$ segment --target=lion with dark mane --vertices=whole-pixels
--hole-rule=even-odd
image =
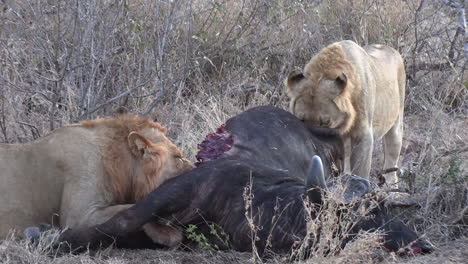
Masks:
[[[43,223],[52,223],[61,227],[91,226],[105,221],[118,212],[129,207],[153,190],[166,180],[192,168],[191,162],[183,158],[183,153],[165,136],[166,128],[151,120],[133,115],[122,115],[116,117],[104,118],[63,127],[42,138],[32,142],[21,144],[0,144],[0,237],[5,237],[12,229],[20,231],[27,227]]]
[[[311,59],[302,72],[292,71],[284,82],[291,100],[290,105],[290,111],[305,122],[315,125],[339,129],[344,141],[345,155],[344,170],[365,177],[369,177],[374,139],[383,138],[384,152],[384,165],[385,169],[396,167],[399,157],[402,141],[405,88],[406,76],[402,57],[395,49],[382,45],[370,45],[362,47],[351,41],[343,41],[334,43],[323,49]],[[396,186],[398,181],[395,171],[386,176],[386,182],[391,185]]]

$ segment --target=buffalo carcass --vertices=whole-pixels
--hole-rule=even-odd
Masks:
[[[229,239],[229,248],[240,251],[251,251],[253,240],[258,254],[263,255],[266,249],[275,253],[290,253],[306,236],[307,220],[308,214],[304,205],[304,200],[307,196],[319,209],[324,189],[327,189],[323,175],[328,176],[332,174],[333,163],[339,163],[342,146],[340,138],[331,130],[315,131],[286,111],[274,107],[265,106],[253,108],[230,119],[215,133],[208,136],[200,146],[200,151],[197,156],[201,163],[198,167],[166,182],[128,210],[122,211],[103,224],[90,228],[68,230],[61,235],[60,240],[65,241],[74,248],[89,244],[93,246],[112,242],[139,230],[147,222],[164,220],[181,229],[193,224],[215,245],[221,247],[226,244],[216,235],[210,235],[213,225]],[[399,220],[389,215],[383,205],[378,205],[368,216],[361,219],[349,231],[348,241],[361,230],[368,231],[380,230],[385,233],[382,243],[383,247],[395,251],[404,246],[411,245],[411,253],[424,253],[432,251],[430,245],[417,237],[416,233]],[[347,193],[354,197],[346,200],[355,200],[355,194],[368,195],[373,189],[367,180],[354,176],[347,176]],[[246,208],[256,229],[256,238],[252,238],[253,233],[246,212]],[[323,164],[317,156],[311,159],[315,154],[323,158]]]

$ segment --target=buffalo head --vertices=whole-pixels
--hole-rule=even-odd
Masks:
[[[387,200],[387,193],[376,185],[361,177],[354,175],[342,175],[338,177],[331,178],[326,183],[320,157],[314,156],[311,161],[308,175],[306,181],[306,185],[307,195],[310,201],[321,204],[328,199],[338,203],[342,205],[336,213],[345,215],[352,219],[341,218],[345,221],[355,221],[348,226],[350,230],[345,230],[347,238],[343,240],[343,245],[350,241],[361,231],[378,231],[383,234],[382,243],[383,248],[390,251],[398,252],[402,255],[413,255],[429,253],[434,249],[427,241],[420,239],[416,233],[399,219],[391,214],[389,203]]]

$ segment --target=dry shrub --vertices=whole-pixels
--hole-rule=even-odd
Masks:
[[[350,39],[362,45],[366,45],[376,43],[386,44],[395,47],[400,47],[401,42],[409,27],[408,23],[411,18],[412,12],[405,1],[397,0],[347,0],[343,1],[335,0],[326,0],[324,4],[321,6],[320,13],[321,22],[327,30],[334,31],[340,35],[341,39]]]
[[[306,7],[293,1],[268,1],[252,0],[239,2],[227,1],[210,2],[206,1],[46,1],[21,0],[5,3],[2,10],[0,62],[2,69],[0,77],[3,88],[2,99],[7,107],[3,142],[25,141],[25,137],[32,137],[30,129],[37,130],[37,135],[42,135],[59,126],[84,119],[121,112],[151,113],[155,107],[164,104],[177,105],[180,99],[197,99],[199,94],[224,98],[240,98],[245,105],[249,104],[253,93],[265,94],[277,103],[284,100],[281,84],[284,75],[295,62],[294,57],[309,57],[310,49],[306,43],[314,39],[309,36],[301,37],[305,29],[293,26],[310,17]],[[24,130],[24,136],[16,135],[19,130]]]
[[[57,252],[53,248],[51,244],[51,237],[55,236],[59,234],[57,231],[51,231],[43,233],[37,243],[33,243],[27,240],[19,240],[13,233],[6,238],[0,245],[0,258],[2,261],[2,263],[48,263],[55,262],[57,256]],[[86,257],[81,259],[85,261],[87,260]],[[73,258],[73,254],[69,256]]]
[[[364,261],[369,262],[382,255],[383,252],[380,247],[383,233],[376,231],[361,231],[357,234],[351,235],[351,230],[357,225],[360,220],[367,219],[374,216],[371,211],[379,205],[379,201],[375,200],[376,196],[367,196],[362,197],[349,204],[344,204],[344,192],[346,186],[338,184],[331,190],[325,193],[323,197],[323,203],[318,212],[316,207],[307,201],[304,204],[308,216],[307,223],[307,234],[302,243],[292,254],[290,258],[294,260],[301,260],[305,257],[310,258],[307,262],[313,263],[330,261],[330,257],[334,263],[358,263]]]
[[[281,105],[286,101],[282,81],[287,73],[295,67],[301,68],[317,51],[331,42],[343,39],[353,39],[362,45],[376,42],[389,44],[400,50],[407,59],[409,78],[407,108],[412,112],[428,111],[435,104],[449,111],[465,109],[466,89],[462,81],[463,63],[456,20],[448,7],[427,2],[419,11],[418,1],[378,0],[340,1],[251,0],[235,1],[151,1],[147,0],[129,1],[70,1],[20,0],[2,2],[0,28],[0,63],[2,67],[0,74],[1,94],[4,117],[1,134],[4,142],[25,141],[45,134],[55,128],[68,123],[120,112],[129,112],[149,114],[163,105],[178,105],[180,101],[197,101],[212,97],[225,101],[230,100],[242,106],[252,106],[252,98],[257,94],[264,95],[270,104]]]
[[[421,208],[407,209],[400,212],[404,218],[422,234],[424,234],[435,242],[446,242],[451,239],[468,235],[468,225],[467,218],[463,210],[468,207],[468,152],[467,146],[468,134],[466,130],[466,120],[452,117],[439,110],[438,114],[429,118],[413,115],[406,118],[408,124],[405,128],[406,147],[402,152],[401,164],[406,171],[401,179],[401,187],[406,189],[413,194],[415,200],[420,204]]]
[[[368,194],[345,205],[345,192],[346,186],[341,183],[337,183],[328,191],[323,192],[323,202],[319,207],[315,204],[310,203],[306,197],[304,201],[304,208],[307,218],[306,234],[302,241],[297,241],[289,256],[276,256],[275,260],[315,263],[323,263],[332,261],[334,263],[353,263],[372,262],[384,255],[381,249],[382,233],[378,231],[361,231],[356,235],[352,231],[361,220],[368,219],[375,216],[371,213],[382,201],[375,199],[383,194]],[[260,255],[255,245],[258,240],[257,232],[265,227],[258,223],[253,211],[252,202],[255,198],[251,188],[253,178],[245,188],[243,195],[245,206],[245,216],[251,231],[252,247],[252,256],[251,261],[260,264],[265,256],[275,256],[269,249],[275,241],[267,241],[264,256]],[[290,217],[282,215],[281,210],[271,219],[273,228],[275,228],[275,221],[282,217]]]

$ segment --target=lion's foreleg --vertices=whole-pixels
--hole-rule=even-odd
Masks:
[[[372,131],[367,131],[358,137],[354,137],[352,138],[351,169],[352,173],[365,178],[369,177],[371,165],[373,146],[373,138]]]
[[[384,169],[392,168],[393,167],[397,167],[401,149],[403,132],[402,118],[400,117],[398,121],[389,131],[383,138],[384,156]],[[397,188],[398,186],[398,177],[396,172],[392,172],[384,175],[386,183],[390,186],[388,187]]]
[[[344,160],[343,173],[347,174],[351,174],[351,169],[352,171],[351,164],[351,158],[352,148],[351,137],[345,137],[344,139],[343,137],[344,154],[343,156]]]

